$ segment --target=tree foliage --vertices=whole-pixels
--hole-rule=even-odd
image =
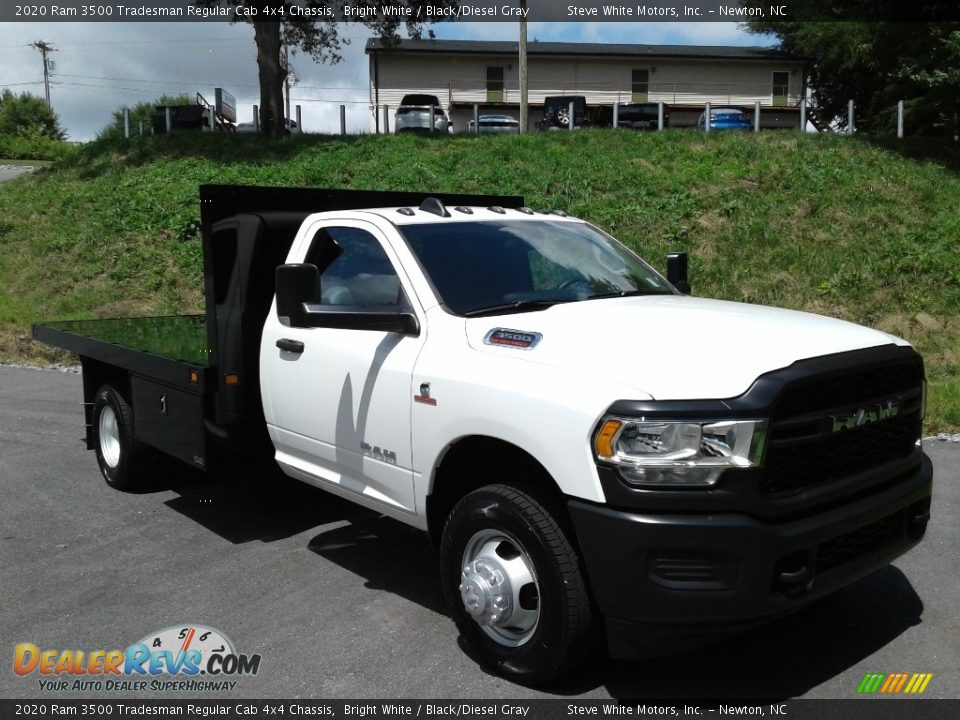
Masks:
[[[886,131],[895,127],[897,101],[905,100],[907,132],[932,132],[953,131],[960,106],[960,22],[893,22],[888,19],[901,17],[904,10],[901,0],[871,0],[868,7],[851,2],[845,14],[834,0],[807,0],[802,8],[813,17],[855,18],[836,22],[782,22],[759,20],[746,22],[747,31],[777,36],[781,50],[811,58],[809,77],[817,108],[824,118],[846,126],[848,100],[854,100],[856,126],[875,131]],[[918,0],[910,5],[910,11],[934,18],[944,3],[933,0]],[[871,22],[870,16],[884,19]],[[758,0],[751,0],[751,4],[762,5]]]
[[[205,7],[225,6],[242,7],[249,13],[242,16],[237,15],[234,20],[253,24],[256,45],[260,92],[260,131],[272,137],[279,137],[284,133],[283,86],[287,71],[281,58],[282,46],[308,53],[315,61],[334,64],[342,60],[341,49],[350,42],[340,32],[345,24],[335,22],[335,13],[345,4],[340,0],[222,0],[195,0],[197,5]],[[457,0],[351,0],[352,8],[373,10],[388,5],[411,11],[405,20],[398,16],[388,19],[371,14],[358,14],[355,22],[370,28],[372,33],[387,42],[397,42],[402,25],[410,37],[419,38],[423,36],[423,23],[418,21],[423,7],[457,7]],[[309,13],[292,14],[289,9],[293,6],[306,8]],[[283,9],[282,20],[269,21],[262,18],[277,17],[277,11]]]
[[[17,95],[6,88],[0,95],[0,135],[13,136],[45,137],[54,140],[65,140],[65,134],[60,126],[58,117],[47,105],[44,99],[25,93]]]
[[[143,123],[145,133],[149,133],[153,125],[153,118],[156,107],[161,106],[181,106],[194,104],[195,100],[189,96],[184,94],[172,96],[164,94],[152,101],[141,102],[129,108],[130,128],[131,135],[139,134],[139,123]],[[124,132],[124,108],[121,107],[112,112],[111,120],[98,134],[99,138],[108,138],[122,137]]]

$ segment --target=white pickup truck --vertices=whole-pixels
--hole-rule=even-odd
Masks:
[[[691,637],[734,631],[792,611],[882,566],[921,540],[929,518],[932,471],[920,443],[925,397],[923,360],[904,340],[874,330],[806,313],[690,297],[684,255],[672,256],[666,279],[602,230],[562,213],[529,210],[515,197],[203,186],[201,196],[207,313],[200,316],[57,322],[34,325],[35,338],[81,355],[88,442],[108,483],[121,489],[136,486],[144,446],[208,470],[250,456],[271,456],[287,474],[428,532],[439,548],[440,578],[449,609],[471,654],[509,678],[540,683],[569,671],[599,646],[618,658],[679,647]]]

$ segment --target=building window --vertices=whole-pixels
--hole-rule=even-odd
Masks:
[[[632,72],[632,84],[631,99],[635,102],[644,102],[648,100],[649,88],[649,75],[650,73],[648,69],[634,69]]]
[[[782,71],[773,72],[772,91],[772,105],[781,107],[788,105],[789,89],[789,72]]]
[[[501,66],[487,67],[486,72],[486,80],[487,102],[498,103],[504,101],[504,68]]]

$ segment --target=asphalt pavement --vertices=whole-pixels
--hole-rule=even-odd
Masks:
[[[16,178],[23,174],[32,172],[35,168],[31,166],[22,165],[0,164],[0,183],[8,181]]]
[[[570,680],[543,689],[526,688],[486,673],[458,647],[456,630],[443,608],[435,553],[420,533],[265,469],[209,477],[173,462],[155,465],[155,486],[139,494],[114,491],[101,480],[93,453],[83,447],[80,375],[55,371],[0,366],[0,698],[57,697],[177,697],[175,693],[41,691],[36,673],[21,678],[11,670],[15,644],[32,643],[43,649],[119,650],[164,628],[199,624],[222,631],[241,653],[262,655],[258,674],[239,678],[233,691],[203,697],[320,698],[729,698],[734,699],[853,698],[866,672],[933,672],[924,697],[960,698],[960,443],[926,442],[935,469],[933,516],[925,542],[892,565],[799,613],[710,648],[652,661],[598,661]]]

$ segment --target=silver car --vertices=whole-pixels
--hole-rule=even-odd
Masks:
[[[519,121],[511,116],[507,115],[491,114],[479,115],[479,134],[510,134],[519,132]],[[468,132],[473,133],[477,132],[474,120],[470,120],[468,124]]]
[[[450,132],[451,125],[437,97],[433,95],[423,94],[409,94],[402,97],[401,104],[396,111],[395,122],[395,133],[414,132],[424,133],[435,132],[446,133]],[[430,115],[433,107],[433,116],[432,129]]]

